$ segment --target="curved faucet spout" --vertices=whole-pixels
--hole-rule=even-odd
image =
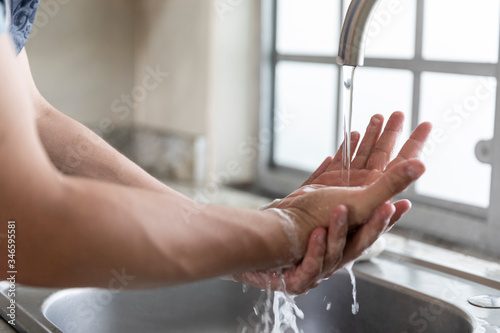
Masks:
[[[356,66],[363,66],[365,50],[366,38],[372,17],[379,0],[352,0],[345,18],[340,40],[339,53],[338,52],[337,62],[339,65]]]

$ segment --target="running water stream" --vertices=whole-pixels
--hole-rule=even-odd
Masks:
[[[265,293],[264,298],[261,298],[254,307],[254,313],[259,317],[260,323],[254,328],[253,332],[266,333],[280,333],[284,332],[303,333],[297,326],[297,317],[304,319],[304,313],[297,306],[294,299],[296,297],[290,295],[285,292],[271,292],[270,284]],[[343,110],[342,108],[344,144],[342,155],[342,182],[344,186],[349,186],[350,178],[351,150],[351,125],[352,113],[353,91],[353,83],[355,67],[349,66],[343,66]],[[353,261],[344,267],[349,274],[352,287],[353,303],[351,309],[354,315],[358,313],[359,309],[359,304],[357,300],[356,280],[352,269]],[[284,278],[281,269],[276,272],[280,278],[282,283],[282,289],[286,290]],[[241,333],[245,333],[249,332],[246,326]],[[243,292],[247,290],[249,286],[243,286]],[[327,311],[331,306],[331,302],[327,306]]]
[[[344,143],[342,158],[342,180],[344,186],[349,186],[350,176],[351,153],[350,149],[351,143],[351,125],[352,115],[353,93],[353,82],[355,70],[356,67],[350,66],[343,66],[343,81],[342,79],[343,85],[342,107],[343,127]]]
[[[343,66],[343,80],[342,78],[343,86],[343,92],[342,101],[343,107],[342,111],[343,115],[343,125],[344,145],[342,155],[342,181],[344,186],[349,186],[350,179],[351,151],[350,147],[351,145],[351,123],[352,117],[353,95],[353,82],[356,67],[350,66]],[[357,300],[356,280],[352,268],[354,263],[350,263],[344,267],[349,274],[353,290],[353,297],[352,312],[354,315],[358,313],[359,309],[359,304]]]
[[[259,320],[258,324],[253,328],[246,327],[240,332],[243,333],[301,333],[305,333],[297,327],[297,317],[304,320],[304,313],[297,307],[295,300],[295,296],[290,295],[285,291],[282,292],[278,291],[272,292],[270,285],[270,281],[268,281],[268,286],[259,301],[254,306],[254,313],[258,316]],[[286,286],[283,273],[281,269],[276,271],[276,275],[280,278],[282,290],[286,290]]]

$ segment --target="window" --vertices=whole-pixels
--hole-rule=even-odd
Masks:
[[[496,0],[380,0],[368,33],[365,66],[357,69],[354,84],[353,129],[363,133],[371,114],[380,113],[386,117],[396,109],[406,113],[405,138],[418,123],[428,120],[434,124],[434,130],[423,154],[428,172],[403,195],[413,200],[414,208],[402,225],[456,242],[460,242],[493,253],[500,254],[500,220],[500,196],[500,141],[494,136],[500,122],[495,115],[500,106],[498,97],[499,59],[500,3]],[[263,0],[262,128],[270,130],[272,139],[267,141],[259,165],[259,182],[266,190],[283,195],[293,190],[328,156],[335,152],[341,141],[340,89],[341,71],[335,60],[342,23],[350,1],[312,0]]]

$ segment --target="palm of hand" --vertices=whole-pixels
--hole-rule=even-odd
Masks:
[[[362,187],[370,185],[382,176],[383,172],[379,170],[375,169],[371,170],[365,169],[361,169],[357,170],[351,170],[349,174],[349,181],[346,185],[346,177],[343,172],[338,170],[326,172],[321,175],[312,182],[311,185],[319,185],[341,187],[345,186],[354,187]]]

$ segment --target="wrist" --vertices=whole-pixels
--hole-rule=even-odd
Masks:
[[[280,235],[280,237],[271,237],[271,241],[274,245],[273,249],[276,251],[278,259],[277,266],[281,266],[295,263],[301,259],[305,251],[305,243],[303,235],[304,233],[296,222],[296,215],[292,212],[285,209],[270,208],[262,211],[268,221],[276,227],[275,233]]]

